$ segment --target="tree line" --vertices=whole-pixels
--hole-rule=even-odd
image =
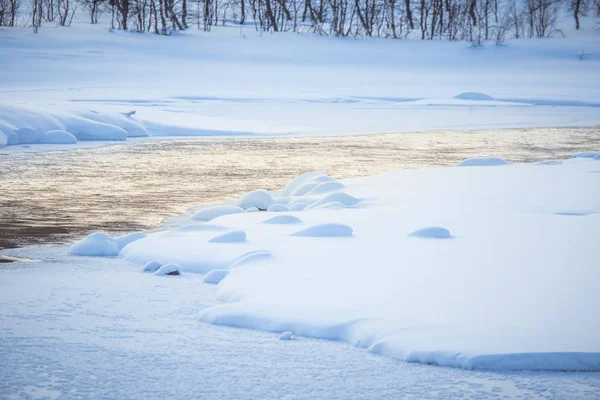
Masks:
[[[476,44],[492,41],[499,45],[511,37],[546,37],[562,33],[556,29],[558,14],[567,8],[572,14],[576,29],[580,29],[580,17],[590,14],[600,17],[600,0],[0,0],[0,26],[16,26],[20,10],[31,19],[26,23],[36,30],[45,22],[66,26],[70,25],[77,10],[83,8],[92,24],[98,23],[99,15],[110,15],[110,28],[167,35],[193,26],[206,31],[217,25],[253,25],[258,31],[271,32],[285,31],[312,32],[324,35],[347,36],[370,36],[396,38],[418,37],[424,39],[468,40]]]

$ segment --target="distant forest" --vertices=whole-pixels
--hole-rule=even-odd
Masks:
[[[0,0],[0,26],[14,26],[19,23],[18,16],[27,15],[26,23],[36,31],[44,22],[65,26],[70,25],[76,12],[86,12],[92,24],[98,23],[100,15],[110,15],[110,28],[167,35],[193,26],[208,32],[215,25],[253,25],[258,31],[271,32],[283,31],[304,32],[338,36],[365,36],[399,38],[416,37],[423,39],[467,40],[477,45],[486,42],[493,42],[500,45],[510,38],[533,37],[545,37],[563,34],[557,27],[557,18],[568,9],[571,14],[575,28],[580,29],[580,17],[588,15],[600,16],[600,0]]]

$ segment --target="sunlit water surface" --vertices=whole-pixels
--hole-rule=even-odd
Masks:
[[[99,148],[37,153],[0,154],[0,249],[34,244],[67,242],[97,229],[116,233],[157,227],[165,217],[181,213],[191,207],[221,202],[257,188],[278,190],[298,174],[310,170],[321,170],[337,178],[364,176],[400,169],[454,165],[465,158],[477,156],[499,156],[516,163],[569,158],[575,152],[600,148],[600,127],[586,128],[516,129],[457,132],[408,133],[343,137],[307,138],[153,140],[146,142],[121,144]]]

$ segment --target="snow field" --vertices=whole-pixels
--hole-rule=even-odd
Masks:
[[[154,260],[179,265],[183,273],[205,273],[204,282],[217,284],[216,299],[223,303],[201,311],[200,320],[214,324],[341,341],[399,360],[469,369],[516,370],[600,370],[600,341],[595,333],[600,329],[599,319],[590,318],[600,306],[600,282],[595,261],[600,233],[596,210],[600,200],[600,184],[595,177],[596,160],[579,157],[556,164],[507,165],[502,168],[473,167],[412,170],[344,181],[336,190],[318,195],[313,194],[293,195],[304,185],[336,181],[319,172],[306,173],[293,180],[280,194],[268,193],[274,204],[308,204],[305,210],[278,215],[265,211],[248,213],[241,207],[225,205],[202,209],[222,231],[201,223],[150,234],[123,247],[118,256],[140,265]],[[226,236],[242,231],[249,240],[214,243],[211,238]],[[254,201],[265,192],[257,191],[239,198]],[[344,208],[344,212],[319,207],[333,203]],[[446,227],[459,234],[459,240],[443,240],[454,237]]]

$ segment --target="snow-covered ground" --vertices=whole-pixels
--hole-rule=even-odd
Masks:
[[[565,161],[510,165],[493,158],[479,158],[456,167],[410,170],[339,181],[320,173],[303,174],[277,193],[258,190],[243,196],[234,204],[210,207],[171,220],[158,232],[117,237],[95,234],[71,246],[11,250],[8,254],[42,260],[0,270],[2,349],[20,372],[4,363],[3,395],[37,389],[81,397],[80,391],[130,393],[134,397],[200,394],[222,397],[321,397],[359,398],[404,397],[499,397],[600,398],[600,374],[556,371],[600,371],[600,277],[597,263],[600,234],[600,153],[590,153]],[[349,387],[337,388],[330,382],[354,382]],[[449,369],[415,365],[411,363],[456,367]],[[295,369],[301,377],[289,386]],[[219,326],[254,329],[261,332],[223,328]],[[248,390],[249,380],[258,386]],[[177,270],[178,276],[164,275]]]
[[[257,34],[252,27],[216,27],[209,34],[190,29],[181,35],[167,37],[127,32],[108,32],[104,23],[94,26],[84,23],[67,28],[45,27],[36,35],[28,28],[0,28],[0,131],[0,143],[18,143],[12,132],[25,128],[34,129],[39,137],[49,130],[66,130],[80,140],[100,138],[116,140],[145,135],[195,136],[268,135],[327,135],[508,127],[600,125],[600,56],[600,33],[593,29],[595,19],[585,19],[580,32],[564,29],[567,38],[515,40],[505,46],[486,45],[478,48],[462,42],[323,37],[289,33]],[[40,138],[30,133],[21,135],[21,144],[54,140],[50,137]],[[56,148],[50,145],[34,145],[38,148]],[[134,110],[136,115],[123,115]]]

